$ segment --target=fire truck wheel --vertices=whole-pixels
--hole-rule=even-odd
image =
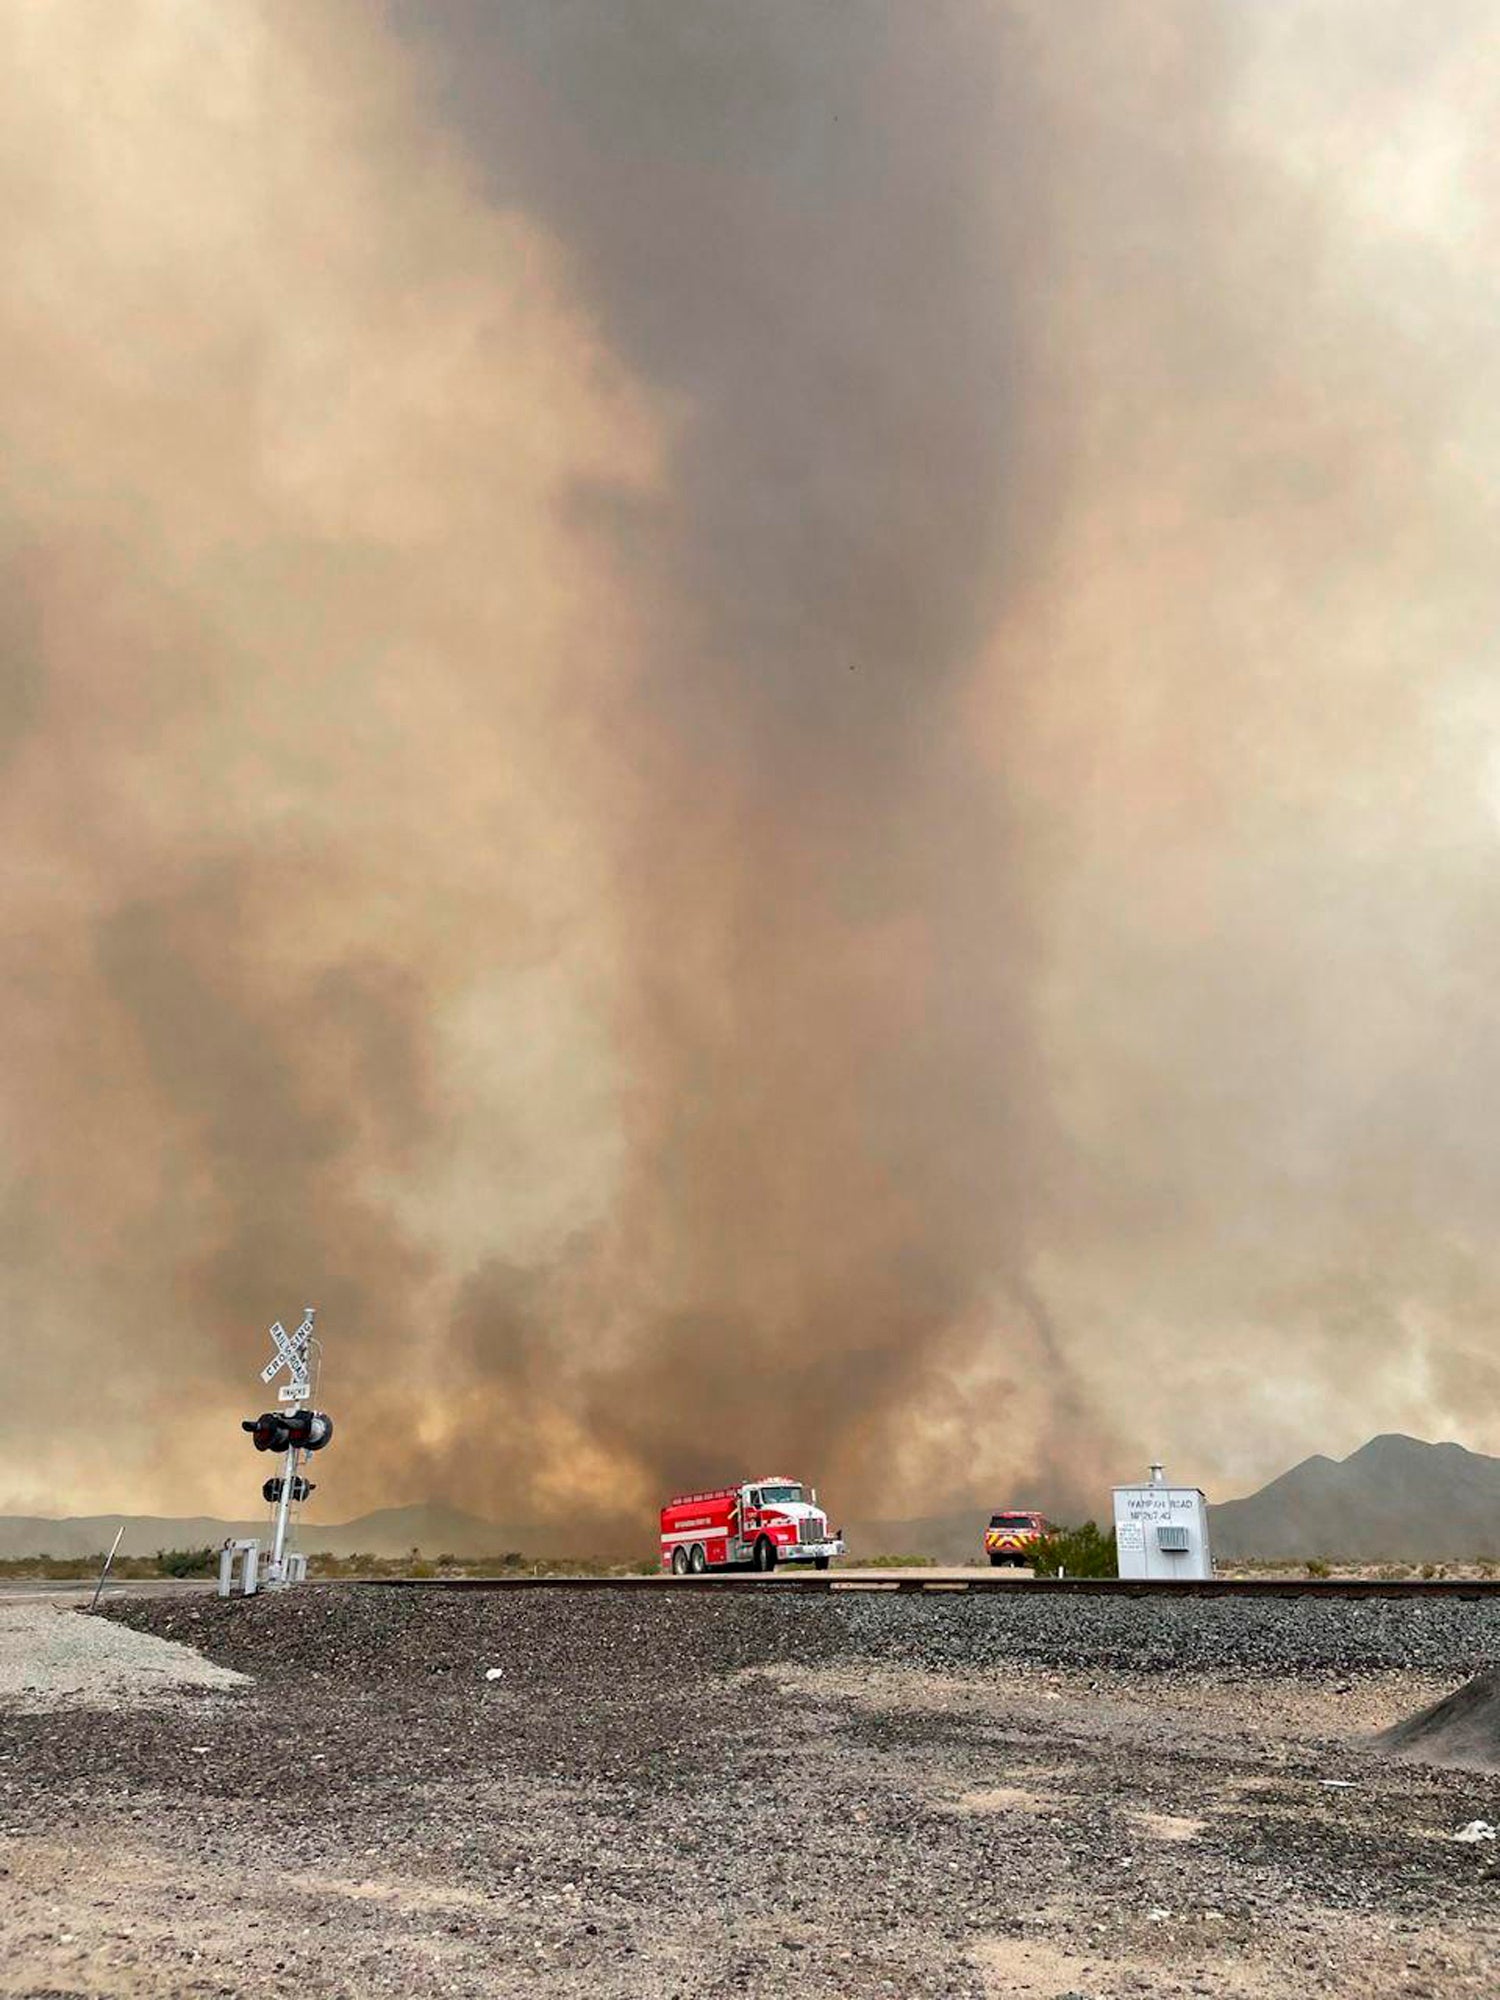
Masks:
[[[756,1543],[753,1556],[753,1566],[757,1571],[766,1572],[773,1570],[776,1564],[776,1551],[773,1543],[763,1535]]]
[[[689,1559],[689,1567],[693,1574],[702,1574],[708,1566],[705,1551],[701,1545],[693,1545]]]
[[[818,1557],[814,1559],[814,1568],[819,1571],[824,1571],[828,1570],[830,1561],[829,1557]]]
[[[673,1552],[671,1565],[674,1575],[680,1576],[688,1574],[688,1560],[686,1551],[679,1545]]]

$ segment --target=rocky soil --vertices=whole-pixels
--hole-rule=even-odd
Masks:
[[[71,1995],[413,1994],[608,1996],[1085,1996],[1493,1994],[1500,1986],[1500,1842],[1453,1833],[1500,1819],[1500,1780],[1387,1759],[1371,1737],[1500,1657],[1500,1607],[1465,1603],[1395,1604],[585,1592],[455,1595],[313,1586],[279,1599],[122,1601],[111,1616],[251,1677],[248,1688],[111,1711],[68,1694],[48,1713],[0,1704],[0,1994]]]

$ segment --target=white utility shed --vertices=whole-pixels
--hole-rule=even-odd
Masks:
[[[1153,1464],[1147,1484],[1113,1488],[1114,1519],[1119,1575],[1127,1579],[1207,1579],[1213,1577],[1206,1500],[1201,1490],[1169,1487],[1161,1464]]]

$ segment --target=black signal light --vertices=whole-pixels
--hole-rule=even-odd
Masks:
[[[257,1418],[242,1421],[242,1428],[251,1434],[255,1447],[259,1451],[283,1452],[288,1449],[291,1439],[288,1416],[283,1411],[265,1412]]]
[[[295,1502],[305,1501],[315,1489],[315,1485],[298,1474],[292,1478],[291,1499]],[[269,1503],[279,1502],[283,1493],[285,1482],[281,1477],[274,1477],[265,1481],[262,1489],[263,1499]]]

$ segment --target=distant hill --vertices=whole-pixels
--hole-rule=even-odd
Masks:
[[[1351,1560],[1449,1561],[1500,1556],[1500,1458],[1481,1455],[1452,1442],[1429,1443],[1396,1433],[1376,1437],[1340,1462],[1321,1455],[1307,1459],[1250,1496],[1209,1507],[1213,1554],[1220,1559],[1329,1558]]]
[[[1378,1435],[1341,1462],[1319,1454],[1304,1461],[1250,1496],[1209,1506],[1212,1550],[1221,1560],[1324,1558],[1375,1561],[1453,1561],[1500,1557],[1500,1458],[1484,1456],[1454,1443],[1429,1443],[1400,1434]],[[931,1555],[943,1561],[979,1561],[986,1513],[978,1508],[966,1514],[903,1521],[851,1522],[846,1532],[851,1554],[904,1553]],[[1102,1492],[1095,1513],[1102,1525],[1110,1522],[1111,1495]]]
[[[356,1554],[395,1557],[419,1548],[423,1556],[497,1557],[513,1551],[531,1557],[649,1557],[655,1552],[654,1520],[643,1522],[638,1537],[604,1536],[567,1526],[499,1524],[448,1507],[420,1505],[374,1511],[346,1523],[324,1524],[302,1519],[297,1540],[302,1550],[344,1557]],[[228,1538],[269,1537],[268,1517],[236,1522],[210,1517],[133,1517],[113,1514],[65,1519],[0,1515],[0,1559],[37,1556],[76,1557],[104,1552],[123,1522],[122,1555],[150,1555],[161,1549],[215,1547]],[[945,1560],[973,1560],[980,1549],[985,1515],[978,1509],[964,1515],[912,1521],[850,1522],[845,1534],[851,1553],[866,1556],[891,1553],[926,1554]]]
[[[303,1519],[298,1528],[298,1544],[303,1550],[341,1556],[360,1554],[398,1556],[418,1547],[424,1555],[498,1556],[514,1550],[537,1557],[591,1552],[577,1548],[577,1535],[555,1529],[495,1524],[456,1510],[432,1505],[376,1511],[345,1523],[327,1525]],[[57,1519],[0,1515],[0,1559],[48,1554],[60,1557],[83,1556],[106,1551],[123,1522],[122,1555],[150,1555],[160,1549],[214,1547],[228,1538],[269,1537],[268,1516],[237,1522],[208,1517],[134,1517],[117,1514]]]
[[[1220,1560],[1291,1559],[1449,1561],[1500,1556],[1500,1461],[1449,1443],[1432,1444],[1401,1435],[1383,1435],[1338,1462],[1320,1454],[1307,1459],[1251,1495],[1209,1509],[1213,1552]],[[497,1557],[512,1551],[533,1557],[650,1556],[655,1546],[653,1521],[642,1521],[639,1537],[599,1537],[573,1527],[499,1524],[451,1508],[421,1505],[375,1511],[339,1525],[302,1521],[297,1539],[304,1550],[335,1555],[401,1556],[416,1547],[425,1556]],[[267,1518],[237,1523],[208,1517],[129,1517],[114,1515],[60,1519],[0,1516],[0,1557],[88,1555],[106,1550],[124,1521],[123,1554],[148,1555],[159,1549],[216,1546],[229,1536],[268,1536]],[[914,1554],[950,1561],[980,1561],[987,1510],[978,1507],[966,1513],[906,1520],[848,1520],[844,1525],[850,1555]],[[1109,1521],[1109,1495],[1103,1493],[1095,1516]]]
[[[124,1555],[150,1555],[161,1549],[196,1548],[220,1543],[229,1536],[239,1537],[264,1534],[264,1520],[253,1524],[227,1522],[204,1517],[182,1518],[129,1517],[116,1514],[93,1517],[50,1518],[22,1516],[0,1516],[0,1559],[29,1558],[44,1554],[62,1558],[84,1557],[108,1551],[121,1524],[127,1529],[119,1551]]]

